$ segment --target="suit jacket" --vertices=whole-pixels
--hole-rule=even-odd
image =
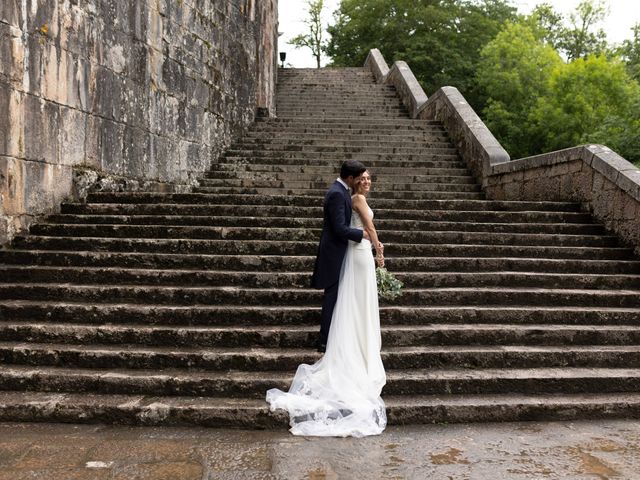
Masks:
[[[363,237],[363,230],[350,227],[352,212],[352,203],[350,193],[341,183],[336,180],[326,193],[324,201],[324,222],[313,275],[311,282],[312,288],[324,289],[338,282],[343,260],[345,255],[349,240],[360,243]]]

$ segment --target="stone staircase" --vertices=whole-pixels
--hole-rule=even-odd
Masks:
[[[260,120],[226,154],[190,194],[93,193],[84,204],[69,203],[0,253],[0,420],[267,427],[287,425],[285,415],[268,413],[263,396],[269,387],[287,388],[297,364],[318,359],[312,347],[317,335],[321,292],[307,289],[322,222],[321,197],[345,158],[358,158],[370,167],[374,180],[371,203],[390,268],[405,284],[405,295],[394,303],[381,303],[383,358],[389,378],[383,394],[388,406],[390,423],[480,421],[638,416],[640,405],[640,261],[575,203],[487,201],[439,123],[410,119],[392,87],[377,85],[365,69],[280,70],[277,119]]]

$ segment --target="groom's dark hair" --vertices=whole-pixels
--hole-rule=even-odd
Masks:
[[[347,160],[341,165],[340,176],[343,180],[350,176],[357,177],[363,173],[367,170],[365,166],[360,162],[356,160]]]

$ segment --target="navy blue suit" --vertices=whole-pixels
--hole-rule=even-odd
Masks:
[[[343,260],[348,246],[348,241],[361,242],[363,235],[363,230],[350,227],[352,212],[352,204],[350,192],[336,179],[327,192],[324,201],[324,222],[313,275],[311,283],[312,288],[325,289],[324,293],[321,319],[320,342],[326,345],[334,307],[337,299],[338,283]]]

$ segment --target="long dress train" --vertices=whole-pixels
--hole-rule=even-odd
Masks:
[[[333,314],[325,355],[313,365],[301,364],[298,368],[288,393],[274,388],[267,392],[266,399],[272,410],[283,409],[289,411],[291,432],[296,435],[321,436],[353,436],[358,437],[380,434],[386,426],[386,407],[380,396],[386,377],[380,354],[381,340],[375,266],[370,242],[363,239],[361,243],[349,242],[341,270],[337,302]],[[353,212],[351,226],[362,229],[362,222],[357,213]]]

